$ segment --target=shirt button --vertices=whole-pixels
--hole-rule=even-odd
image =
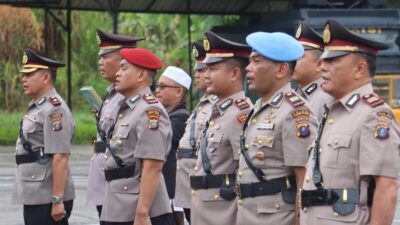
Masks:
[[[125,191],[127,191],[128,187],[127,189],[127,186],[124,186],[123,189]]]
[[[107,99],[103,102],[106,104],[107,104],[111,101],[108,99]]]
[[[196,191],[192,189],[191,191],[191,195],[194,196],[196,195]]]
[[[305,214],[308,210],[307,207],[305,207],[302,209]]]
[[[335,120],[332,118],[331,117],[328,121],[329,124],[333,124]]]
[[[305,180],[308,184],[309,183],[311,179],[310,176],[306,176]]]
[[[194,169],[197,173],[198,170],[198,166],[195,166]]]
[[[239,199],[238,202],[239,205],[242,205],[243,204],[243,200],[241,199]]]
[[[319,150],[319,153],[323,153],[321,152],[323,151],[321,147]]]
[[[214,200],[218,200],[219,199],[219,195],[215,194],[213,197]]]
[[[244,175],[243,171],[239,171],[238,174],[239,177],[242,177]]]
[[[108,155],[105,154],[103,157],[104,160],[107,160],[108,159]]]
[[[200,110],[203,108],[200,106],[197,108]]]
[[[28,118],[28,115],[26,114],[25,113],[24,118]]]
[[[278,203],[276,203],[274,204],[275,208],[279,210],[280,208],[280,204]]]
[[[209,126],[212,126],[216,123],[214,121],[210,121],[209,124]]]
[[[119,114],[118,117],[121,118],[123,117],[123,114]]]
[[[334,212],[333,216],[336,218],[340,217],[338,216],[340,215],[336,212]]]
[[[117,144],[120,145],[122,145],[122,141],[119,139],[118,141],[117,139]]]
[[[253,119],[252,122],[254,125],[257,121],[257,119]]]
[[[176,168],[178,172],[180,169],[180,167],[178,166]]]
[[[249,149],[249,145],[247,144],[245,144],[245,148],[246,150]]]
[[[335,146],[336,145],[338,144],[338,140],[336,138],[334,141]]]
[[[35,180],[36,178],[37,177],[33,175],[31,176],[32,180]]]

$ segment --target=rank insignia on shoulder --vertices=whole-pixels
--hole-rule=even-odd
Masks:
[[[375,128],[374,133],[374,137],[377,139],[383,140],[388,138],[389,136],[389,129],[390,129],[387,124],[378,124]]]
[[[309,95],[313,93],[317,88],[317,83],[314,83],[308,87],[305,91],[307,95]]]
[[[369,94],[367,94],[362,97],[363,102],[364,102],[369,105],[369,106],[374,107],[378,106],[384,103],[385,102],[384,99],[381,98],[377,95],[373,93]]]
[[[49,101],[52,105],[57,106],[61,105],[61,102],[57,97],[53,96],[51,97],[49,97]]]
[[[228,99],[221,103],[219,106],[221,110],[225,110],[232,105],[233,101],[231,98],[228,98]]]
[[[145,94],[144,93],[143,98],[148,104],[151,104],[158,103],[158,101],[153,95],[149,94]]]
[[[297,131],[296,133],[297,137],[304,138],[308,137],[310,134],[309,124],[307,123],[298,123],[296,127],[297,127]]]
[[[348,106],[348,107],[352,108],[358,103],[360,99],[360,95],[358,94],[353,94],[350,99],[346,102],[346,106]]]
[[[242,114],[237,117],[237,121],[241,124],[243,124],[246,120],[248,116],[248,113],[243,113],[245,114]]]
[[[54,113],[50,115],[52,126],[52,130],[54,131],[58,131],[62,130],[62,113]]]
[[[159,126],[158,126],[160,118],[161,112],[157,110],[153,109],[151,109],[146,111],[148,118],[148,128],[153,130],[157,130]]]
[[[295,108],[299,107],[300,106],[305,104],[305,103],[298,95],[293,92],[289,92],[285,93],[286,100]]]
[[[236,100],[235,101],[235,105],[241,110],[249,108],[250,106],[245,99],[238,99]]]

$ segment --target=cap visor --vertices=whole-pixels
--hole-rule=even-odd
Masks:
[[[203,61],[202,63],[207,64],[217,63],[220,62],[230,59],[230,58],[213,57],[211,57],[207,56]]]
[[[100,49],[98,53],[99,57],[100,56],[113,52],[118,50],[122,48],[112,48],[110,49]]]
[[[201,70],[205,68],[206,68],[206,64],[204,63],[198,63],[194,66],[194,70]]]
[[[322,59],[326,59],[338,57],[347,55],[348,54],[352,53],[353,52],[341,51],[324,51],[320,58]]]

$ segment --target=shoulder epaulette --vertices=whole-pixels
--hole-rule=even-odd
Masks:
[[[233,99],[229,98],[227,99],[220,104],[219,106],[221,110],[225,110],[231,106],[233,101]]]
[[[57,106],[61,105],[61,101],[55,96],[51,96],[53,97],[49,97],[49,101],[52,105]]]
[[[286,94],[285,92],[285,97],[288,102],[295,108],[299,107],[300,106],[305,104],[305,103],[296,93],[292,92],[287,92]]]
[[[372,107],[375,107],[380,105],[384,103],[385,102],[384,99],[381,98],[377,95],[373,93],[369,94],[367,94],[362,97],[363,102],[367,104]]]
[[[250,106],[245,99],[238,99],[236,100],[235,101],[235,105],[241,110],[249,108]]]
[[[144,93],[143,98],[148,104],[151,104],[158,103],[158,101],[153,95],[149,94],[145,94]]]

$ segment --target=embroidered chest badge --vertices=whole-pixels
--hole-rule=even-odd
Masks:
[[[153,130],[157,130],[159,127],[159,121],[161,113],[157,110],[151,109],[146,111],[148,118],[148,128]]]
[[[62,130],[62,113],[54,113],[50,115],[52,126],[52,130],[54,131],[58,131]]]
[[[374,133],[374,138],[382,140],[388,139],[389,137],[390,125],[392,121],[393,117],[390,113],[382,111],[378,112],[377,113],[377,125],[375,126]]]

